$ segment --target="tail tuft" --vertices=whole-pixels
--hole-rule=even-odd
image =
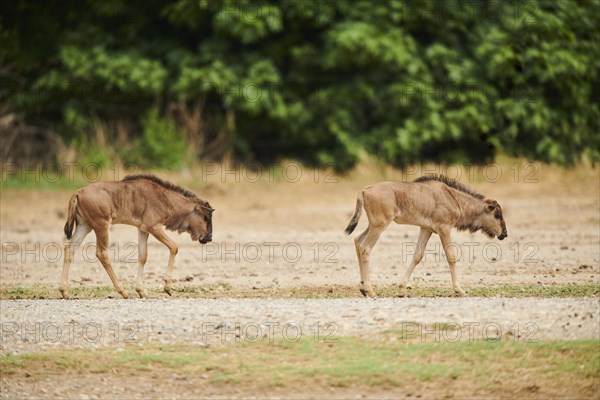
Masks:
[[[78,200],[77,193],[70,198],[68,206],[67,220],[64,227],[64,232],[67,238],[67,239],[71,239],[76,221],[75,214]]]
[[[344,231],[346,235],[350,235],[353,232],[357,225],[360,218],[364,200],[364,195],[362,191],[357,196],[355,211],[350,222]]]
[[[358,223],[358,221],[352,220],[346,228],[344,232],[345,232],[346,235],[350,235],[355,229]]]
[[[74,221],[68,220],[65,225],[64,227],[64,231],[67,238],[67,239],[71,239],[73,234],[74,226]]]

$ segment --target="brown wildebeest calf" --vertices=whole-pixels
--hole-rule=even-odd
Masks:
[[[492,238],[496,236],[501,240],[508,236],[500,205],[494,200],[488,199],[459,183],[444,176],[439,176],[425,176],[417,179],[413,182],[383,182],[365,187],[358,195],[354,214],[345,231],[346,235],[352,233],[358,223],[363,206],[367,215],[369,225],[366,230],[354,239],[360,270],[361,280],[360,291],[364,296],[375,297],[370,281],[369,260],[371,251],[382,233],[393,220],[399,224],[415,225],[421,228],[415,253],[411,263],[400,283],[400,296],[406,295],[407,283],[416,265],[421,261],[428,241],[433,232],[439,235],[449,265],[453,288],[458,295],[465,296],[465,292],[461,289],[456,273],[456,255],[450,239],[451,228],[473,232],[480,230]]]
[[[136,226],[138,230],[138,250],[139,264],[136,290],[142,299],[147,297],[143,282],[143,270],[147,257],[147,236],[151,234],[168,248],[170,253],[164,289],[170,296],[174,260],[178,250],[177,246],[166,234],[163,225],[171,231],[188,232],[193,240],[204,244],[212,241],[212,214],[214,210],[208,203],[187,190],[152,175],[131,175],[120,181],[95,183],[77,191],[69,200],[68,215],[64,230],[69,241],[65,244],[64,261],[60,291],[64,299],[68,297],[68,272],[75,248],[79,245],[90,231],[94,230],[97,241],[96,255],[107,272],[115,288],[125,298],[129,298],[110,263],[108,250],[109,242],[108,232],[110,224],[124,224]]]

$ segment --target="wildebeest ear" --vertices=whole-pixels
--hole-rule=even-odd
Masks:
[[[201,201],[197,203],[195,207],[195,211],[200,212],[198,213],[203,213],[207,211],[209,211],[211,214],[214,210],[207,201]]]
[[[212,208],[210,204],[206,201],[205,201],[202,206],[205,209],[212,212],[213,210],[214,212],[214,208]]]
[[[498,204],[495,200],[486,199],[485,202],[486,203],[485,210],[489,213],[493,212],[496,208],[497,208]]]

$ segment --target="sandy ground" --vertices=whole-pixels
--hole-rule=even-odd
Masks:
[[[92,300],[4,300],[0,314],[3,324],[0,337],[0,355],[23,354],[55,349],[74,348],[94,349],[108,345],[122,346],[133,343],[188,343],[196,345],[217,345],[244,341],[263,340],[267,341],[319,337],[318,341],[328,342],[343,337],[377,337],[384,331],[395,330],[410,332],[423,342],[458,341],[491,340],[502,339],[528,343],[544,340],[600,339],[600,311],[597,298],[546,298],[475,298],[385,298],[375,299],[353,298],[329,299],[197,299],[131,300],[121,303],[115,308],[116,301],[108,299]],[[453,326],[440,328],[437,324],[450,322]]]
[[[175,286],[199,286],[223,283],[235,287],[291,287],[330,284],[358,284],[359,274],[352,238],[342,234],[353,211],[357,191],[368,182],[368,178],[315,183],[311,175],[305,174],[305,182],[235,182],[234,178],[209,183],[194,191],[215,206],[213,243],[203,246],[190,240],[189,235],[169,234],[180,246],[174,269]],[[600,279],[600,176],[597,170],[544,173],[543,166],[537,176],[539,182],[464,182],[476,190],[498,200],[503,208],[509,235],[504,241],[490,240],[481,234],[455,232],[452,238],[457,247],[459,271],[463,287],[505,284],[571,284],[598,283]],[[69,191],[3,190],[0,204],[2,255],[0,274],[2,286],[59,285],[62,261],[63,228]],[[371,263],[374,285],[398,283],[413,254],[418,233],[417,227],[392,224],[382,236],[374,249]],[[110,228],[112,264],[124,283],[133,286],[137,272],[137,233],[134,227],[119,225]],[[92,231],[78,250],[70,272],[70,285],[75,286],[112,285],[95,255],[95,238]],[[435,234],[431,239],[424,259],[413,274],[413,282],[427,286],[450,285],[450,277],[439,238]],[[165,272],[169,251],[156,240],[150,237],[148,261],[145,270],[145,282],[148,287],[161,287]],[[365,229],[367,222],[364,214],[353,236]],[[195,185],[194,181],[173,177],[178,183]],[[369,181],[399,178],[385,175]]]
[[[279,181],[254,183],[225,176],[203,183],[194,176],[171,175],[167,178],[193,190],[215,207],[213,243],[205,246],[192,242],[187,235],[169,234],[180,245],[174,271],[174,287],[224,284],[236,288],[288,288],[337,284],[358,286],[359,274],[352,238],[342,234],[353,211],[357,192],[366,184],[383,180],[399,180],[404,178],[396,172],[358,168],[350,177],[327,182],[325,177],[306,173],[300,182]],[[481,234],[455,233],[453,237],[459,257],[459,273],[463,288],[504,284],[525,285],[600,284],[600,171],[589,168],[566,171],[540,166],[533,177],[521,165],[519,177],[506,165],[502,180],[496,183],[488,179],[461,179],[463,183],[499,201],[504,211],[509,236],[505,241],[489,240]],[[59,286],[62,263],[63,228],[70,191],[13,190],[2,190],[0,201],[0,232],[1,246],[0,287]],[[265,396],[305,398],[309,397],[358,398],[359,393],[345,388],[307,388],[303,391],[276,390],[266,393],[230,387],[207,388],[197,382],[181,382],[172,377],[155,386],[154,377],[137,377],[85,376],[65,374],[59,384],[49,383],[49,377],[33,382],[26,377],[2,377],[3,397],[40,397],[121,398],[135,396],[159,398],[183,396],[194,397],[230,397]],[[545,300],[518,299],[520,305],[507,309],[502,328],[514,321],[551,323],[544,338],[556,338],[557,328],[568,323],[574,334],[557,335],[561,338],[597,338],[598,299],[547,299],[566,303],[561,321],[546,318],[554,307],[535,309]],[[370,258],[374,286],[398,283],[412,256],[419,228],[393,225],[382,236]],[[127,286],[132,287],[137,273],[137,233],[134,227],[114,226],[110,233],[113,264],[117,273]],[[78,250],[70,274],[70,286],[110,286],[111,282],[95,256],[93,232]],[[423,286],[450,287],[450,278],[438,238],[433,236],[423,263],[414,271],[412,282]],[[6,300],[0,303],[3,312],[16,312],[9,318],[27,322],[40,315],[57,316],[60,305],[92,307],[98,300],[69,302],[51,301],[17,302]],[[169,251],[151,237],[145,275],[146,287],[162,287]],[[422,315],[405,315],[383,307],[380,313],[367,313],[364,332],[377,336],[379,322],[391,316],[401,322],[409,317],[418,322],[435,321]],[[475,389],[465,388],[455,390],[446,383],[433,382],[424,385],[418,392],[425,396],[477,396]],[[340,299],[368,308],[380,301],[402,301],[409,309],[423,302],[425,315],[432,306],[426,299]],[[99,301],[109,318],[112,303],[125,310],[155,303],[131,299],[127,303],[104,300]],[[379,399],[412,396],[407,392],[389,392],[365,388],[365,392]],[[305,300],[295,299],[279,314],[282,321],[299,309]],[[240,299],[240,303],[223,305],[223,312],[241,307],[248,310],[253,299]],[[446,299],[435,301],[483,304],[481,299]],[[364,215],[353,237],[365,229],[367,222]],[[520,397],[537,397],[527,391],[511,393]],[[495,308],[492,304],[486,314],[493,321]],[[457,315],[431,315],[452,321]],[[487,320],[485,316],[468,315],[464,318]],[[350,326],[356,323],[350,315],[344,321]],[[132,385],[140,388],[133,394],[127,391]],[[337,300],[324,300],[326,309]],[[18,352],[37,350],[26,346]],[[170,300],[160,300],[168,309]],[[4,347],[5,354],[16,350]],[[248,318],[259,318],[248,311]]]
[[[547,340],[595,339],[600,336],[598,299],[478,298],[410,298],[344,299],[239,299],[93,300],[3,300],[0,317],[3,322],[0,349],[0,354],[18,354],[77,348],[92,352],[108,347],[113,352],[123,351],[123,346],[137,346],[149,343],[172,344],[189,343],[197,352],[209,347],[299,340],[303,337],[327,346],[346,336],[368,337],[386,342],[386,331],[404,332],[396,338],[399,349],[405,343],[424,343],[488,341],[500,340],[526,344]],[[369,387],[356,381],[352,388],[304,387],[283,388],[248,384],[240,385],[208,383],[208,374],[193,374],[156,370],[122,374],[112,371],[90,373],[67,370],[57,380],[51,374],[22,372],[0,377],[2,388],[0,398],[220,398],[355,398],[358,393],[370,398],[423,397],[427,398],[496,396],[541,398],[573,396],[575,388],[567,382],[556,382],[556,378],[536,381],[513,379],[509,388],[502,387],[497,394],[494,388],[468,381],[439,380],[407,383],[401,387]],[[594,392],[594,385],[588,389],[577,388],[579,399]]]

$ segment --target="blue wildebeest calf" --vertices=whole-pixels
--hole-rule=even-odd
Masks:
[[[96,255],[108,274],[115,288],[124,298],[129,298],[110,263],[108,248],[109,244],[108,232],[110,224],[126,224],[138,227],[138,259],[139,263],[136,290],[141,298],[147,297],[143,282],[143,270],[147,257],[147,241],[150,233],[170,250],[164,289],[170,296],[174,261],[178,249],[177,244],[166,235],[163,226],[169,230],[189,233],[192,239],[203,244],[212,241],[212,214],[214,210],[207,201],[201,199],[191,192],[178,186],[152,175],[131,175],[121,181],[93,183],[71,195],[68,206],[68,215],[64,230],[68,240],[65,245],[63,270],[60,290],[64,299],[69,298],[68,287],[68,273],[74,251],[90,231],[94,230],[97,242]]]
[[[459,283],[456,272],[456,254],[451,242],[450,235],[453,228],[475,232],[480,230],[491,238],[496,236],[501,240],[508,236],[500,205],[495,201],[475,192],[463,185],[442,175],[438,176],[425,176],[417,179],[413,182],[383,182],[365,187],[358,193],[355,211],[349,224],[345,230],[346,235],[352,233],[357,225],[363,208],[366,212],[369,224],[366,230],[354,239],[361,277],[360,291],[365,296],[376,297],[370,282],[369,260],[372,249],[382,233],[392,221],[399,224],[414,225],[421,228],[415,253],[411,263],[400,283],[400,296],[405,296],[408,281],[414,269],[423,257],[427,243],[432,233],[439,234],[449,266],[453,287],[456,293],[461,296],[466,296]]]

